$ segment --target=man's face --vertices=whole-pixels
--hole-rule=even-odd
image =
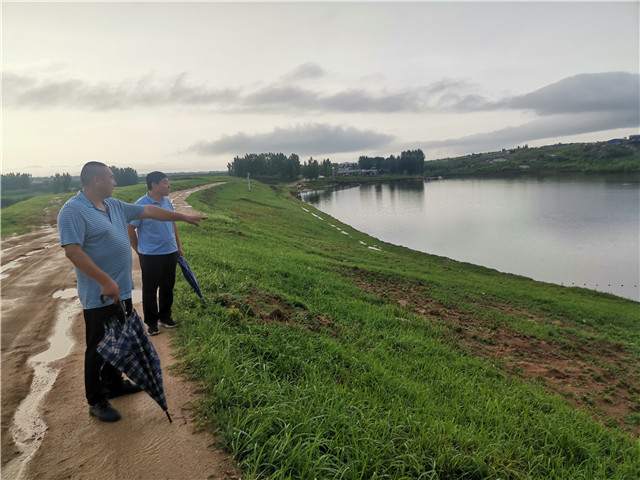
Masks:
[[[168,178],[164,177],[159,183],[152,183],[152,190],[157,193],[163,196],[167,196],[169,194],[170,190],[170,184]]]
[[[98,188],[105,198],[111,197],[115,187],[116,183],[113,173],[111,169],[107,167],[104,170],[102,174],[96,177],[97,184]]]

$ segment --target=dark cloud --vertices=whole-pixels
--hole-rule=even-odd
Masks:
[[[618,112],[625,118],[637,111],[640,103],[640,75],[620,72],[575,75],[527,94],[492,102],[475,92],[476,86],[463,79],[443,79],[430,85],[393,90],[371,90],[355,87],[329,92],[299,86],[294,80],[320,78],[326,75],[319,65],[309,63],[301,65],[285,76],[283,81],[250,91],[245,88],[217,89],[190,83],[185,73],[167,81],[159,81],[150,76],[118,83],[89,83],[76,79],[43,78],[20,76],[7,71],[3,75],[3,103],[5,107],[38,108],[70,108],[94,110],[104,110],[174,106],[206,106],[223,113],[302,113],[306,114],[323,113],[460,113],[499,110],[530,110],[541,116],[570,113],[579,114],[590,112]]]
[[[289,72],[282,77],[283,82],[295,82],[299,81],[319,79],[325,76],[326,72],[321,66],[317,64],[312,62],[308,62],[300,65],[290,72]]]
[[[584,74],[569,77],[530,93],[499,102],[498,106],[513,109],[527,109],[535,111],[538,115],[548,115],[570,113],[603,112],[621,112],[638,111],[640,104],[640,75],[623,72],[612,72],[608,73]]]
[[[383,146],[393,140],[393,136],[379,133],[369,130],[361,130],[351,127],[335,126],[314,123],[287,128],[275,128],[272,132],[252,135],[241,133],[229,136],[224,136],[217,140],[211,141],[200,141],[187,148],[183,153],[195,153],[201,155],[207,155],[230,154],[239,155],[258,152],[278,152],[289,153],[294,152],[300,155],[319,155],[362,151]]]
[[[363,113],[384,113],[417,112],[423,109],[424,101],[421,97],[420,93],[415,91],[408,91],[397,93],[385,93],[375,95],[365,91],[356,89],[348,90],[329,96],[318,99],[319,110],[335,112]]]
[[[294,86],[268,86],[246,96],[242,101],[242,105],[232,109],[235,111],[244,111],[248,112],[257,111],[264,111],[300,110],[317,109],[317,94],[309,90]]]
[[[150,77],[144,77],[135,81],[128,81],[117,84],[98,83],[92,84],[76,79],[59,80],[55,79],[38,79],[6,72],[3,75],[3,105],[10,107],[33,108],[72,108],[94,110],[104,110],[127,109],[138,107],[159,107],[171,105],[194,105],[227,104],[237,101],[238,92],[228,89],[212,89],[202,86],[190,86],[186,80],[186,74],[182,74],[171,80],[159,85]]]
[[[373,94],[361,89],[351,89],[329,95],[322,95],[313,91],[295,86],[269,86],[246,96],[238,110],[232,109],[233,111],[252,112],[281,112],[286,111],[311,113],[315,112],[336,113],[391,113],[414,112],[419,111],[423,101],[417,93],[412,91],[397,93],[391,93]]]
[[[525,95],[510,98],[494,104],[485,104],[483,99],[470,97],[451,99],[451,103],[456,109],[487,110],[499,108],[517,110],[533,110],[539,117],[527,123],[494,131],[444,140],[422,142],[425,149],[448,148],[463,153],[471,151],[488,151],[520,145],[537,140],[566,137],[583,134],[626,128],[637,129],[640,125],[640,75],[621,72],[594,74],[583,74],[570,77]]]
[[[572,114],[553,115],[540,118],[522,125],[511,127],[489,132],[445,140],[427,141],[422,143],[424,149],[449,148],[454,149],[462,153],[473,151],[490,151],[518,146],[537,140],[548,138],[555,138],[630,127],[636,129],[639,123],[638,110],[624,113],[616,112],[608,112],[586,113],[578,115]]]

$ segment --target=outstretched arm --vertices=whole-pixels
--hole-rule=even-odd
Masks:
[[[141,215],[135,218],[140,219],[148,218],[161,221],[182,221],[193,225],[198,226],[202,220],[206,220],[208,217],[188,215],[181,213],[172,211],[153,205],[147,205]]]
[[[90,277],[101,286],[101,295],[112,298],[116,303],[119,298],[119,288],[116,282],[106,273],[98,267],[82,248],[79,244],[68,244],[63,247],[67,258],[83,273]]]

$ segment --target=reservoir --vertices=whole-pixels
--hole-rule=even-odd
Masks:
[[[416,250],[532,278],[539,281],[593,289],[640,301],[640,177],[636,175],[556,176],[485,179],[448,179],[436,181],[400,181],[388,183],[369,183],[302,193],[301,199],[337,219],[377,239]]]

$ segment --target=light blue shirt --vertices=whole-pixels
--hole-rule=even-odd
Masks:
[[[144,206],[131,204],[112,198],[105,199],[106,212],[94,206],[81,190],[76,196],[68,200],[59,212],[58,219],[58,228],[62,247],[72,244],[79,244],[95,264],[115,281],[119,288],[121,300],[130,299],[133,287],[132,270],[132,255],[127,230],[127,223],[143,213]],[[101,288],[99,284],[75,267],[78,295],[84,309],[98,308],[114,303],[110,298],[105,298],[105,304],[100,301]]]
[[[128,222],[137,228],[138,246],[138,252],[145,255],[161,255],[170,254],[178,251],[174,222],[168,222],[149,219],[139,219]],[[163,197],[161,202],[156,202],[148,193],[136,201],[136,205],[154,205],[174,212],[174,207],[168,197]]]

